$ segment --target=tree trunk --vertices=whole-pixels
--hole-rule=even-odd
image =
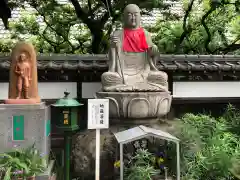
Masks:
[[[99,54],[103,53],[100,51],[102,51],[101,49],[101,45],[103,37],[103,30],[99,29],[94,29],[91,31],[92,35],[92,53],[95,54]]]
[[[98,29],[96,28],[92,30],[91,29],[92,38],[91,49],[91,53],[96,54],[105,54],[108,50],[108,39],[104,37],[104,32],[102,28],[101,30],[100,26]]]

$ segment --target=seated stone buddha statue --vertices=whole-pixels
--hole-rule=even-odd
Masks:
[[[168,91],[168,77],[166,73],[158,70],[156,66],[156,61],[158,57],[158,50],[157,46],[153,44],[151,37],[149,32],[148,32],[140,26],[140,21],[141,17],[140,12],[140,8],[134,4],[130,4],[125,7],[123,17],[123,29],[114,31],[111,37],[109,55],[109,68],[108,72],[103,73],[101,78],[102,80],[103,91],[114,92],[138,92],[161,91]]]

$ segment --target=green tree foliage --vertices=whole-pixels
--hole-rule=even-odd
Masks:
[[[105,53],[108,48],[108,40],[114,25],[118,24],[125,6],[131,3],[137,4],[143,9],[143,13],[149,13],[152,8],[166,9],[170,6],[164,4],[162,0],[126,0],[128,1],[116,0],[112,1],[108,0],[70,0],[61,4],[59,0],[12,0],[11,5],[17,7],[22,6],[24,13],[24,2],[36,10],[32,15],[28,12],[22,15],[19,21],[11,25],[14,36],[13,38],[22,39],[21,35],[31,35],[40,52],[71,53]],[[40,19],[43,22],[39,24]]]
[[[158,22],[156,26],[149,28],[151,32],[155,33],[155,37],[154,40],[160,49],[161,53],[184,54],[219,54],[236,53],[240,53],[240,13],[239,9],[240,5],[240,0],[232,0],[208,0],[198,1],[194,0],[188,1],[185,0],[183,3],[184,11],[184,17],[182,21],[176,20],[169,21],[165,19]]]
[[[41,53],[93,53],[98,54],[107,52],[109,36],[114,28],[120,25],[121,15],[126,4],[135,3],[139,5],[143,11],[142,13],[151,16],[151,10],[155,8],[166,11],[161,11],[163,16],[155,25],[148,27],[149,31],[153,33],[155,42],[159,48],[161,53],[174,54],[240,54],[240,13],[239,9],[240,5],[240,0],[183,0],[183,12],[180,16],[176,16],[168,11],[169,5],[164,4],[162,0],[129,0],[125,1],[119,0],[112,1],[108,0],[69,0],[67,4],[63,3],[59,0],[10,0],[11,7],[21,7],[21,16],[19,20],[10,24],[11,30],[11,40],[5,39],[0,42],[0,52],[8,52],[12,46],[14,40],[25,39],[30,39]],[[35,11],[33,12],[27,12],[25,6],[31,6]]]

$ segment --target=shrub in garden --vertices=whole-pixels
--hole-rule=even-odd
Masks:
[[[20,149],[16,148],[15,150],[11,152],[1,153],[0,156],[0,171],[1,169],[0,179],[6,180],[23,179],[35,179],[35,176],[45,171],[47,166],[45,157],[43,157],[35,147],[35,145],[25,149]]]
[[[222,117],[216,118],[206,115],[201,114],[197,115],[191,114],[185,114],[175,126],[173,134],[177,136],[181,141],[181,166],[182,180],[228,180],[232,179],[237,178],[239,170],[240,148],[240,135],[239,131],[240,125],[240,115],[239,111],[230,105],[229,105],[226,110]],[[169,163],[173,170],[175,168],[174,159],[176,158],[172,158],[173,160],[169,162]],[[173,147],[169,150],[174,150],[171,156],[175,156],[175,151]]]
[[[149,152],[147,151],[149,150],[138,149],[135,156],[131,157],[130,161],[127,166],[125,172],[125,176],[126,180],[151,180],[157,175],[160,173],[159,171],[155,169],[153,163],[155,156]]]

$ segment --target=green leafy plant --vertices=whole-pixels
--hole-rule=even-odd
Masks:
[[[50,155],[49,159],[54,160],[54,163],[52,176],[54,176],[58,179],[56,180],[64,180],[64,172],[63,167],[61,163],[61,159],[58,153],[57,155],[55,151],[54,153],[51,149],[50,154]],[[61,153],[60,154],[61,156]]]
[[[20,177],[22,178],[34,176],[42,172],[46,169],[47,165],[46,160],[39,152],[39,151],[35,149],[35,145],[25,149],[15,149],[14,151],[1,154],[0,155],[0,167],[3,172],[3,180],[9,180],[13,178],[17,178]]]
[[[231,179],[237,177],[239,164],[236,160],[240,158],[240,147],[239,134],[236,130],[239,126],[240,113],[238,113],[238,110],[229,105],[222,117],[215,118],[209,115],[197,114],[199,115],[189,114],[185,114],[175,126],[173,134],[178,137],[181,141],[181,171],[183,180],[189,180],[218,179],[216,180]],[[174,157],[175,149],[171,155]],[[173,169],[176,164],[172,164]]]
[[[152,180],[153,176],[155,176],[160,173],[158,170],[154,169],[153,162],[155,156],[146,150],[140,149],[136,152],[136,155],[130,159],[128,166],[125,171],[125,176],[127,180]]]

